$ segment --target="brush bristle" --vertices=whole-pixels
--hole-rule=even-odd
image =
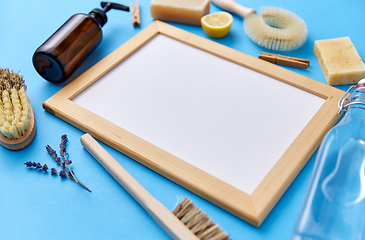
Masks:
[[[261,15],[252,14],[244,20],[244,27],[246,34],[250,37],[252,41],[259,45],[268,49],[286,51],[294,50],[302,46],[306,41],[308,34],[307,26],[303,20],[297,15],[289,10],[273,7],[261,7]]]
[[[29,125],[30,113],[30,107],[28,98],[26,94],[26,88],[23,77],[16,73],[7,69],[0,68],[0,134],[10,139],[16,139],[23,135],[27,129]]]
[[[228,240],[229,237],[218,225],[214,224],[210,218],[198,208],[192,204],[192,202],[189,198],[185,198],[173,211],[172,213],[184,223],[199,239],[206,240]]]

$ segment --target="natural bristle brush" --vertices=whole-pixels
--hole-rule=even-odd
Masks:
[[[26,86],[23,77],[16,73],[7,69],[0,68],[0,144],[4,147],[11,150],[19,150],[24,148],[29,145],[34,138],[36,131],[36,125],[35,118],[31,104],[26,93]]]
[[[228,235],[205,214],[200,209],[193,205],[190,199],[186,198],[171,212],[162,204],[156,199],[140,184],[94,139],[89,133],[83,135],[80,139],[82,145],[109,173],[147,212],[152,218],[172,239],[187,240],[196,240],[200,239],[209,240],[227,240],[229,239]]]
[[[245,7],[232,0],[211,0],[214,4],[223,9],[236,14],[244,18],[243,24],[246,33],[251,40],[260,46],[270,49],[275,50],[288,51],[297,49],[303,45],[307,39],[308,33],[307,27],[304,21],[296,14],[286,9],[274,7],[261,7],[261,13],[259,16],[254,9]]]

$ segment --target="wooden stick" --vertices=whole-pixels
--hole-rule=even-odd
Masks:
[[[292,57],[288,56],[281,55],[279,54],[275,54],[271,53],[261,52],[261,55],[273,56],[282,58],[287,59],[289,59],[302,62],[307,64],[308,65],[310,64],[310,60],[305,59],[301,58]]]
[[[133,2],[131,2],[132,21],[135,28],[136,27],[140,27],[140,10],[138,0],[136,0],[136,6],[133,5]]]
[[[96,141],[91,135],[87,133],[80,138],[81,143],[86,150],[99,162],[128,193],[140,204],[160,227],[173,239],[184,239],[188,240],[192,239],[196,240],[199,238],[194,234],[171,212],[162,204],[158,201],[141,185]]]
[[[260,59],[273,63],[281,65],[299,68],[307,69],[310,63],[310,61],[306,59],[291,57],[276,54],[266,53],[262,52],[259,56]]]

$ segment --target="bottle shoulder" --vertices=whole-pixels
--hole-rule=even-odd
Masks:
[[[66,23],[68,22],[72,22],[71,25],[77,25],[79,22],[79,24],[83,22],[91,22],[96,25],[99,30],[101,31],[102,27],[101,28],[100,24],[95,18],[88,14],[82,13],[78,13],[71,16]]]
[[[344,118],[334,127],[330,130],[329,130],[324,139],[322,144],[326,144],[327,142],[336,141],[343,142],[351,138],[356,138],[365,141],[365,125],[363,121],[355,119],[350,119]]]

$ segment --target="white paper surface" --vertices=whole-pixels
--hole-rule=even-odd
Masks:
[[[251,70],[235,64],[180,42],[159,34],[137,51],[72,100],[74,102],[168,152],[218,178],[249,194],[251,194],[326,100]]]

